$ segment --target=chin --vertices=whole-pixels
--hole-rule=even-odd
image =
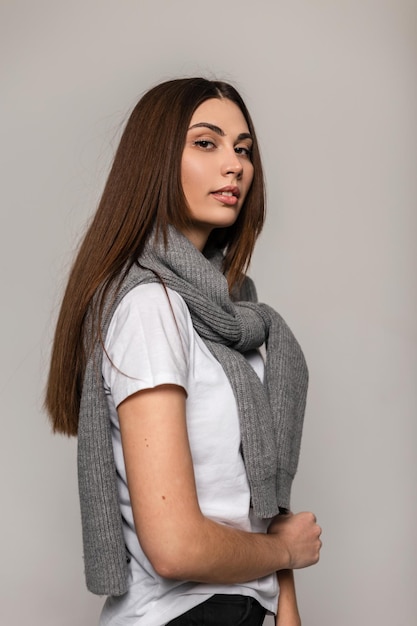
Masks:
[[[226,228],[234,225],[238,217],[239,212],[233,211],[229,210],[225,215],[225,211],[218,219],[211,219],[211,226],[214,230],[214,228]]]

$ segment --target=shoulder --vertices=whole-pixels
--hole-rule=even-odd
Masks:
[[[113,315],[108,332],[109,335],[116,325],[123,324],[130,320],[136,320],[146,325],[161,322],[169,324],[173,322],[178,325],[178,324],[187,326],[191,320],[188,308],[182,297],[176,292],[155,282],[139,285],[133,288],[124,296],[118,305]]]
[[[190,314],[186,303],[178,293],[158,283],[148,283],[134,287],[122,298],[113,315],[105,337],[105,348],[111,352],[115,350],[120,351],[120,345],[130,350],[133,345],[168,346],[173,350],[178,350],[180,346],[187,351],[192,341],[194,331]]]
[[[121,300],[116,309],[115,314],[128,309],[134,309],[145,310],[149,308],[155,308],[162,309],[174,307],[177,312],[186,313],[188,310],[184,300],[176,291],[164,286],[158,282],[152,282],[138,285],[130,290]]]
[[[104,342],[104,354],[102,372],[106,387],[111,390],[116,406],[125,398],[137,391],[163,384],[175,384],[187,388],[188,371],[190,359],[190,353],[193,340],[193,327],[186,304],[179,294],[174,291],[166,289],[159,283],[136,285],[120,301],[111,320]]]

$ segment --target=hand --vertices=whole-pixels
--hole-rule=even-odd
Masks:
[[[289,569],[298,569],[310,566],[318,562],[322,544],[320,537],[322,530],[318,525],[314,514],[309,512],[302,512],[304,513],[280,515],[273,519],[268,529],[268,533],[279,536],[281,544],[285,546],[289,556]]]

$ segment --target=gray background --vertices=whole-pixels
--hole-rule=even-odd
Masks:
[[[300,339],[310,366],[311,383],[300,467],[294,489],[293,508],[314,510],[325,531],[321,563],[296,575],[304,626],[411,626],[417,613],[415,520],[416,364],[416,97],[417,3],[412,0],[206,0],[71,0],[0,0],[2,206],[1,211],[1,370],[2,432],[0,457],[2,478],[0,623],[5,626],[87,626],[95,624],[102,601],[85,592],[75,469],[75,441],[52,436],[41,407],[51,336],[63,285],[76,243],[95,207],[126,115],[144,90],[163,79],[200,74],[236,81],[252,112],[262,144],[268,187],[269,217],[251,266],[262,298],[280,310]]]

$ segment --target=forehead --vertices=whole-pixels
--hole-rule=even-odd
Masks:
[[[243,114],[238,106],[230,100],[226,99],[222,99],[212,98],[202,103],[194,112],[190,122],[190,126],[205,122],[216,125],[220,128],[227,134],[237,134],[250,132]]]

